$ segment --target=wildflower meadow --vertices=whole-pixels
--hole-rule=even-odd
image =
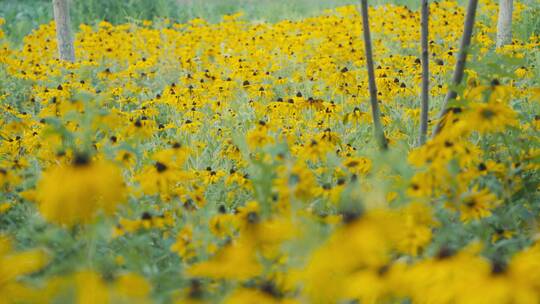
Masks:
[[[221,10],[207,4],[169,1],[178,8],[124,17],[110,0],[109,17],[101,16],[96,1],[0,0],[0,303],[237,303],[244,304],[343,303],[404,303],[447,304],[540,303],[540,2],[510,1],[510,11],[494,0],[393,2],[333,1],[308,8],[307,1],[242,1]],[[278,3],[297,12],[268,17]],[[21,25],[24,18],[38,22],[34,25]],[[192,15],[176,13],[185,7]]]

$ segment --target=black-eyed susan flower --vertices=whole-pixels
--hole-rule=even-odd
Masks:
[[[45,219],[54,223],[69,226],[88,223],[101,213],[108,215],[113,214],[119,205],[125,202],[127,197],[126,186],[120,171],[115,165],[104,161],[93,161],[84,155],[77,155],[72,164],[52,167],[45,171],[37,186],[36,193],[36,198],[40,212]]]
[[[478,103],[471,106],[471,109],[466,118],[467,124],[469,129],[483,133],[490,132],[498,132],[504,130],[507,126],[512,126],[516,124],[516,113],[506,105],[498,102],[492,102],[488,103]]]
[[[460,213],[460,217],[462,221],[467,222],[480,219],[491,215],[493,209],[499,205],[499,201],[497,197],[487,189],[477,190],[479,189],[475,188],[468,194],[465,194],[461,201],[459,208]]]

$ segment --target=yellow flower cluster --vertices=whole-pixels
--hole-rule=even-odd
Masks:
[[[371,9],[379,102],[390,151],[379,153],[373,141],[361,19],[356,6],[345,6],[297,21],[286,20],[273,24],[248,22],[239,14],[225,17],[216,25],[197,18],[185,24],[144,22],[114,25],[103,21],[95,26],[81,25],[75,38],[76,62],[58,61],[54,24],[44,24],[27,36],[19,49],[0,39],[0,82],[13,85],[0,91],[0,232],[6,230],[21,247],[43,246],[54,256],[49,263],[40,250],[15,251],[8,238],[0,235],[0,303],[13,303],[45,301],[88,303],[139,303],[169,301],[180,303],[338,303],[357,300],[362,303],[538,303],[540,299],[540,245],[537,240],[539,162],[540,100],[536,51],[540,48],[540,37],[534,36],[494,51],[496,3],[491,0],[481,5],[471,53],[466,82],[442,123],[442,132],[421,147],[413,147],[419,123],[420,67],[419,50],[420,14],[403,6],[387,5]],[[455,0],[432,2],[430,40],[431,90],[433,118],[446,91],[462,29],[464,10]],[[511,71],[483,70],[494,62]],[[516,2],[515,19],[517,23],[525,6]],[[78,265],[66,264],[76,257]]]

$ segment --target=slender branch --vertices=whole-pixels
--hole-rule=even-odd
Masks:
[[[433,138],[440,132],[443,126],[442,120],[448,111],[448,106],[449,102],[457,97],[457,93],[454,89],[462,82],[468,51],[471,41],[475,18],[478,0],[469,0],[465,20],[464,29],[457,60],[452,80],[452,86],[445,97],[441,111],[438,117],[438,123],[432,135]]]
[[[361,0],[361,11],[363,27],[364,44],[365,46],[366,63],[368,72],[368,80],[373,121],[374,125],[374,132],[380,148],[381,150],[385,150],[388,148],[386,139],[380,117],[381,116],[377,98],[377,89],[375,79],[372,50],[372,46],[369,23],[368,12],[368,5],[367,0]]]
[[[73,39],[71,31],[70,19],[69,6],[68,0],[53,0],[53,8],[55,23],[56,24],[57,42],[59,55],[59,59],[71,62],[75,62],[74,46]]]
[[[499,10],[497,28],[497,33],[496,46],[497,48],[506,45],[510,44],[512,41],[512,22],[513,4],[513,0],[499,0]]]
[[[422,0],[421,17],[421,28],[422,66],[421,111],[420,133],[419,138],[419,145],[423,145],[426,141],[428,125],[429,105],[429,46],[428,42],[429,38],[429,0]]]

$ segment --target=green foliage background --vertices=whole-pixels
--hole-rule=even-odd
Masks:
[[[122,23],[134,20],[154,20],[162,18],[167,18],[180,23],[197,17],[201,17],[214,22],[219,21],[222,15],[242,11],[246,13],[248,19],[273,22],[283,19],[295,19],[316,14],[324,9],[345,5],[359,3],[356,0],[198,0],[72,0],[72,19],[74,25],[83,23],[92,24],[100,20],[106,20],[114,24]],[[41,24],[49,22],[52,18],[52,0],[0,0],[0,17],[6,19],[5,30],[12,41],[19,43],[25,35]],[[540,34],[540,19],[534,17],[540,15],[540,0],[523,0],[529,7],[522,22],[514,26],[517,36],[524,39],[534,33]],[[370,5],[387,4],[406,5],[412,8],[418,7],[420,1],[406,0],[371,0]],[[463,0],[459,2],[467,2]]]

